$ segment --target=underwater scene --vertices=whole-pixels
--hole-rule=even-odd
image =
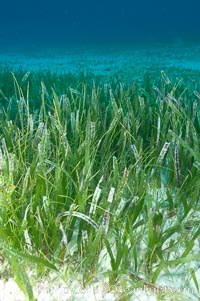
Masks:
[[[200,46],[200,2],[195,0],[187,1],[130,0],[118,1],[64,0],[7,1],[0,8],[0,301],[63,301],[67,300],[146,301],[200,300]]]

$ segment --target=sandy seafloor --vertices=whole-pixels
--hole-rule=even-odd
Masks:
[[[0,66],[9,65],[14,71],[22,67],[24,71],[34,71],[43,70],[55,72],[61,74],[72,73],[70,74],[87,73],[89,72],[95,75],[102,75],[127,74],[133,79],[142,77],[146,71],[150,71],[154,72],[158,69],[177,70],[189,70],[200,71],[200,44],[183,45],[178,43],[176,44],[157,44],[142,46],[114,46],[112,47],[102,46],[98,48],[93,46],[89,47],[84,46],[64,48],[43,48],[35,47],[27,49],[20,48],[14,49],[10,48],[6,50],[0,49]]]
[[[8,66],[13,72],[21,68],[26,72],[45,71],[50,71],[58,74],[65,74],[70,73],[75,75],[81,73],[108,76],[117,75],[121,76],[121,80],[130,80],[141,79],[147,71],[151,74],[160,70],[166,71],[168,76],[176,70],[177,76],[181,78],[181,74],[184,70],[186,76],[191,76],[192,72],[196,73],[200,72],[200,45],[193,44],[185,46],[181,44],[163,45],[162,43],[149,46],[125,47],[104,47],[98,48],[81,46],[80,47],[57,49],[34,48],[28,50],[23,48],[16,50],[11,48],[7,50],[0,49],[0,68],[4,68]],[[34,286],[34,291],[38,301],[73,300],[117,300],[113,292],[101,294],[105,288],[100,284],[100,294],[99,296],[92,293],[93,287],[89,287],[87,290],[81,291],[77,294],[76,289],[79,287],[77,283],[69,288],[64,282],[56,277],[52,283],[51,276],[41,281]],[[12,278],[8,279],[0,279],[0,301],[21,301],[25,300],[22,294]],[[181,280],[184,275],[184,266],[182,269],[173,272],[177,273],[178,277],[171,278],[171,280],[161,279],[161,285],[178,288],[182,285]],[[154,294],[140,290],[131,300],[152,301],[158,300]],[[198,294],[191,294],[186,292],[185,299],[175,297],[175,300],[200,300]],[[197,276],[200,283],[200,272],[198,268]],[[200,247],[196,245],[195,250],[197,253]],[[166,298],[165,300],[173,300]]]

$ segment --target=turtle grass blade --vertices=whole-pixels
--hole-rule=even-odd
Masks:
[[[95,230],[98,231],[99,227],[96,223],[95,221],[94,221],[88,216],[82,213],[78,212],[73,212],[71,213],[70,211],[66,211],[66,212],[61,213],[57,216],[56,223],[59,224],[61,218],[65,216],[72,216],[77,217],[85,221],[89,224],[92,225]]]
[[[176,134],[171,130],[169,130],[169,132],[172,136],[174,138],[178,141],[179,141],[179,142],[186,150],[187,151],[192,155],[197,162],[200,162],[200,157],[199,153],[194,151],[189,145],[187,142],[182,139]]]
[[[165,262],[167,263],[165,264],[169,266],[172,265],[178,265],[193,262],[191,261],[199,260],[200,258],[200,253],[194,253],[196,254],[192,254],[185,257],[181,257],[177,259]]]
[[[9,263],[11,268],[12,273],[14,274],[15,280],[20,289],[28,299],[30,301],[35,301],[35,300],[31,284],[28,276],[25,269],[23,268],[21,268],[21,264],[19,258],[19,252],[18,252],[13,248],[11,247],[5,242],[1,239],[0,238],[1,246],[2,250],[3,248],[3,252]]]
[[[0,243],[2,239],[5,241],[7,241],[7,235],[5,231],[1,225],[0,226]]]
[[[55,271],[58,272],[57,268],[51,263],[43,258],[32,255],[26,254],[21,252],[10,246],[4,241],[0,238],[1,245],[1,249],[4,249],[2,250],[11,257],[15,257],[23,259],[29,262],[31,262],[37,264],[43,265],[43,266]]]
[[[35,299],[30,281],[25,269],[23,268],[21,268],[21,264],[18,258],[17,259],[14,255],[10,256],[9,252],[5,252],[8,258],[8,260],[10,264],[11,269],[15,277],[15,280],[17,284],[21,290],[28,299],[30,301],[36,301],[36,299]]]

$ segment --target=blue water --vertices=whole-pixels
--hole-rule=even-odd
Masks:
[[[148,43],[149,42],[179,42],[184,43],[190,41],[199,42],[200,38],[200,20],[199,16],[200,6],[200,1],[194,0],[168,0],[164,1],[158,0],[125,0],[121,1],[107,0],[61,0],[53,1],[41,0],[21,1],[12,0],[2,1],[0,8],[0,45],[1,49],[7,46],[11,48],[32,49],[40,47],[69,47],[73,45],[81,45],[94,44],[98,46],[104,44]]]

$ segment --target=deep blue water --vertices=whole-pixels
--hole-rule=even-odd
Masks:
[[[118,44],[135,43],[141,43],[169,41],[176,42],[200,41],[200,0],[192,0],[188,1],[184,0],[125,0],[121,1],[105,0],[55,0],[57,1],[35,0],[28,1],[20,0],[1,0],[0,11],[0,47],[22,47],[26,48],[31,47],[43,47],[68,46],[74,44],[95,44],[114,43]]]

